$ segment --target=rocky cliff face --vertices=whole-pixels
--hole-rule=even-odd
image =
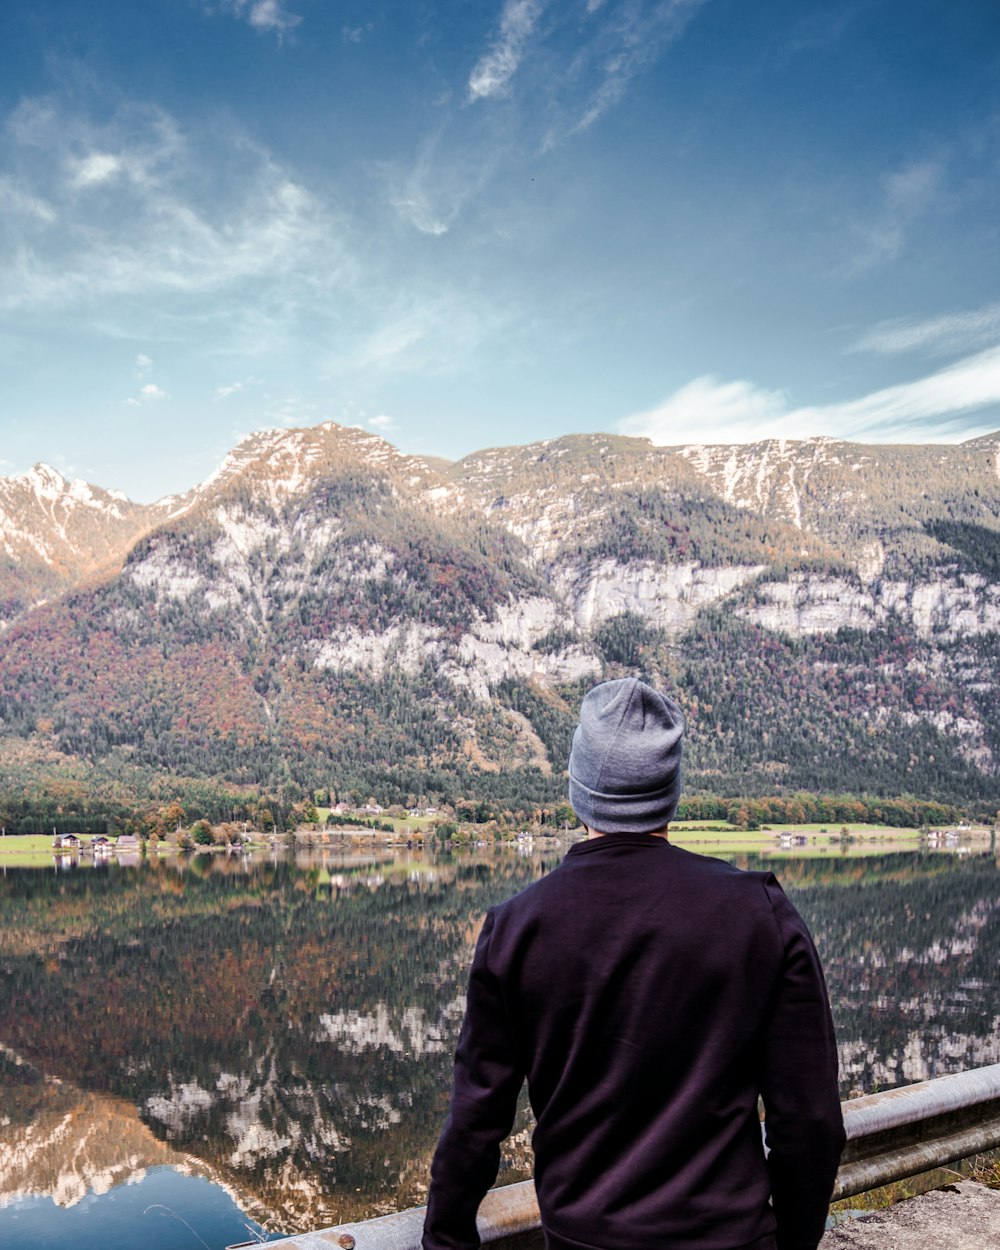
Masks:
[[[756,604],[738,609],[745,617],[764,628],[797,637],[820,633],[833,633],[842,628],[869,631],[894,621],[915,631],[918,636],[946,641],[1000,632],[1000,585],[990,583],[981,575],[952,573],[923,581],[878,580],[866,586],[844,578],[794,574],[779,581],[763,580],[758,587]]]

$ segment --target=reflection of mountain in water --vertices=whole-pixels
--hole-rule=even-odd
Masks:
[[[381,865],[375,883],[370,870],[266,864],[237,876],[230,864],[180,874],[174,866],[150,865],[135,873],[11,874],[0,886],[0,1038],[49,1075],[69,1079],[89,1092],[68,1094],[58,1085],[24,1082],[10,1066],[0,1069],[4,1103],[19,1108],[0,1136],[22,1152],[1,1176],[3,1192],[74,1192],[125,1177],[127,1170],[192,1157],[261,1221],[283,1232],[347,1220],[419,1202],[447,1098],[451,1054],[460,1022],[467,963],[483,912],[543,871],[535,862],[502,853],[483,861],[442,862],[423,873],[418,862]],[[784,862],[781,878],[813,928],[828,970],[848,1087],[891,1084],[995,1060],[1000,946],[999,873],[991,860],[895,856],[872,860]],[[524,1116],[507,1151],[507,1180],[524,1171],[528,1147]],[[87,1129],[59,1137],[60,1115]],[[51,1141],[31,1163],[23,1145]],[[140,1108],[141,1124],[120,1099]],[[100,1138],[116,1145],[102,1156]]]
[[[398,1020],[394,1020],[387,1005],[379,1002],[373,1014],[363,1014],[353,1011],[324,1015],[319,1019],[320,1036],[330,1040],[342,1050],[357,1053],[382,1046],[397,1054],[407,1054],[417,1058],[450,1050],[450,1044],[464,1014],[464,998],[460,995],[448,1003],[444,1004],[436,1021],[431,1022],[421,1008],[406,1008]]]
[[[31,1066],[9,1053],[0,1055],[0,1077],[3,1093],[0,1121],[0,1206],[35,1196],[49,1196],[59,1207],[70,1208],[91,1193],[104,1194],[117,1185],[138,1179],[150,1168],[165,1164],[206,1175],[196,1160],[180,1158],[139,1119],[134,1107],[117,1098],[81,1091],[68,1083],[44,1078]]]

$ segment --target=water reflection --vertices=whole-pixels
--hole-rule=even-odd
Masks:
[[[292,859],[216,856],[77,872],[21,871],[0,880],[0,1117],[0,1205],[42,1192],[67,1205],[170,1160],[229,1189],[241,1207],[270,1229],[289,1232],[374,1214],[422,1201],[428,1161],[445,1108],[451,1053],[461,1018],[465,971],[485,908],[547,871],[560,852],[483,851],[451,858],[367,850],[319,851]],[[898,853],[884,857],[784,859],[778,874],[811,925],[826,964],[841,1045],[845,1094],[999,1060],[1000,936],[997,865],[990,858]],[[505,1180],[523,1175],[528,1159],[527,1120],[523,1114],[507,1151]]]

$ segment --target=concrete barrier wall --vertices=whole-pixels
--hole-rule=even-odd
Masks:
[[[842,1104],[847,1139],[833,1198],[847,1197],[1000,1146],[1000,1068],[999,1064],[858,1098]],[[367,1221],[302,1234],[267,1243],[282,1250],[419,1250],[424,1214],[423,1206]],[[542,1250],[543,1242],[533,1182],[528,1181],[491,1190],[480,1207],[479,1226],[483,1244],[499,1250]]]

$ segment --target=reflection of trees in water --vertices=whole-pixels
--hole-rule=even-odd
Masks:
[[[320,867],[304,873],[289,864],[262,865],[246,877],[216,870],[179,877],[173,866],[151,866],[133,875],[14,873],[0,885],[0,1039],[54,1074],[91,1089],[120,1094],[138,1106],[149,1127],[177,1148],[204,1158],[265,1207],[273,1225],[290,1230],[420,1201],[429,1155],[445,1112],[451,1055],[460,1020],[467,963],[483,911],[539,875],[540,867],[511,855],[485,863],[362,869],[354,874]]]
[[[285,1231],[349,1219],[421,1201],[431,1149],[444,1114],[468,960],[483,911],[539,875],[538,863],[499,853],[480,862],[379,864],[353,870],[331,865],[262,864],[238,874],[228,862],[181,874],[171,865],[150,865],[135,873],[11,874],[0,885],[0,1039],[53,1075],[130,1101],[159,1139],[203,1159],[246,1195],[258,1217]],[[845,1064],[845,1087],[892,1084],[995,1059],[1000,945],[996,867],[990,860],[898,855],[868,860],[786,860],[778,874],[810,924],[825,960]],[[511,1180],[528,1160],[525,1114],[505,1155]]]
[[[786,861],[781,870],[782,882],[811,927],[825,964],[840,1045],[843,1093],[898,1085],[1000,1061],[1000,874],[993,860],[985,856],[961,858],[934,854],[833,862],[813,868],[814,861]]]

